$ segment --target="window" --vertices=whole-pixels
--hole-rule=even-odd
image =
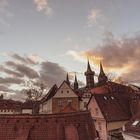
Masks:
[[[58,100],[58,106],[62,106],[62,100]]]
[[[98,108],[95,108],[95,115],[98,115],[99,113],[99,112]]]
[[[112,95],[111,99],[113,100],[114,98]]]
[[[98,129],[99,131],[102,130],[101,122],[98,122]]]
[[[85,101],[84,103],[84,108],[88,107],[87,106],[87,103]]]
[[[132,126],[136,126],[140,121],[139,120],[135,120],[132,125]]]
[[[63,93],[63,91],[60,92]]]
[[[69,98],[68,103],[72,103],[72,100],[70,99]]]
[[[107,98],[108,97],[104,96],[104,99],[107,100]]]
[[[67,90],[67,93],[69,93],[69,90]]]

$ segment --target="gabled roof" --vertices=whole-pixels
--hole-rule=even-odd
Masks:
[[[92,98],[94,97],[104,117],[107,122],[122,121],[129,120],[130,118],[130,116],[125,112],[124,111],[122,107],[119,103],[117,99],[111,94],[94,94],[93,93]]]
[[[139,136],[140,139],[140,112],[138,113],[134,116],[132,118],[124,127],[125,127],[124,132]]]
[[[49,91],[47,94],[48,95],[46,95],[41,99],[41,103],[45,102],[51,99],[56,93],[58,89],[57,85],[55,84]]]
[[[75,93],[77,92],[73,90],[75,89],[71,89],[73,88],[69,85],[68,84],[65,80],[64,80],[60,86],[57,90],[56,92],[60,89],[62,89],[60,88],[64,85],[62,84],[65,84],[72,90],[74,94],[78,96],[79,95]]]

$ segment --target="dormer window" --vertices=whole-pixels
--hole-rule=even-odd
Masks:
[[[140,121],[139,120],[135,120],[132,125],[132,126],[136,126]]]
[[[98,108],[95,108],[95,114],[98,115],[99,113]]]
[[[107,98],[108,97],[104,96],[104,99],[107,100]]]
[[[112,95],[111,99],[113,100],[114,98]]]

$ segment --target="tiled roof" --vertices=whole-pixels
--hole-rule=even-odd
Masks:
[[[123,110],[122,106],[121,106],[116,98],[117,97],[115,97],[111,94],[93,94],[94,98],[95,96],[95,100],[96,100],[99,107],[103,115],[107,122],[118,121],[122,121],[131,119],[130,118],[130,116]]]
[[[129,86],[128,86],[121,84],[109,81],[107,82],[103,85],[95,87],[90,90],[91,92],[91,93],[95,94],[93,93],[100,94],[114,92],[116,92],[123,93],[121,92],[125,93],[123,92],[132,93],[135,91]]]
[[[54,85],[49,91],[47,94],[47,95],[44,96],[41,100],[42,103],[47,101],[53,97],[56,93],[58,89],[57,85]]]
[[[20,109],[21,107],[21,105],[22,103],[18,101],[16,101],[9,99],[1,99],[0,102],[0,109]]]
[[[125,126],[125,128],[124,132],[130,133],[134,135],[138,135],[140,139],[140,112],[138,113],[133,117],[132,118]]]
[[[0,116],[0,140],[94,140],[96,136],[96,134],[95,129],[92,123],[92,119],[89,112],[77,112],[75,113],[56,114],[44,115],[35,116],[25,115],[8,115]]]

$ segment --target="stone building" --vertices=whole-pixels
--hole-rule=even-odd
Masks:
[[[76,110],[77,111],[79,111],[79,98],[78,96],[75,92],[70,86],[68,78],[67,77],[67,81],[63,81],[63,82],[60,86],[59,88],[55,85],[51,88],[47,95],[42,98],[40,106],[40,113],[44,114],[48,113],[46,114],[53,113],[60,113],[62,109],[63,110],[68,104],[71,104],[72,108]]]
[[[99,134],[101,140],[107,140],[112,137],[113,133],[112,133],[114,130],[119,131],[119,130],[131,117],[132,116],[128,113],[126,112],[129,112],[123,109],[121,104],[119,103],[117,98],[112,94],[93,94],[88,104],[88,108],[91,113],[93,120],[94,124],[95,122],[95,127]],[[130,107],[128,106],[126,105],[128,104],[122,103],[127,107],[125,108],[129,110]],[[118,140],[120,140],[119,138]]]
[[[89,112],[77,112],[75,113],[63,113],[59,114],[39,115],[34,116],[30,115],[1,115],[0,118],[0,140],[95,140],[97,137],[96,132],[94,126],[91,122],[93,121]]]
[[[21,114],[21,105],[22,103],[18,101],[16,101],[9,99],[4,99],[2,94],[0,97],[0,114]]]

